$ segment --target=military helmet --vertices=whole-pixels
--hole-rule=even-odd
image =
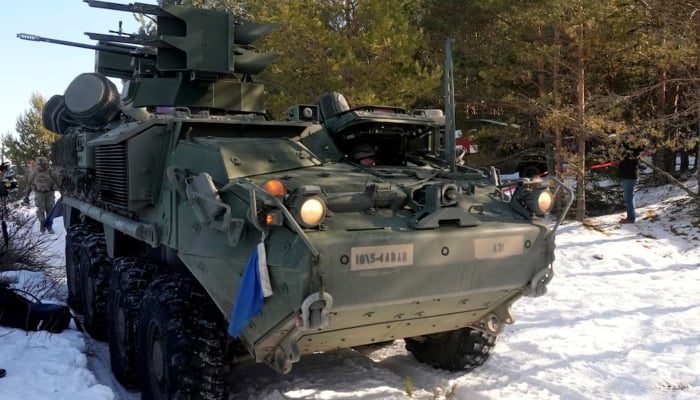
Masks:
[[[374,146],[367,144],[361,144],[361,145],[354,147],[352,151],[352,155],[355,160],[360,160],[366,158],[375,156],[376,152]]]
[[[39,167],[45,168],[49,166],[49,162],[47,158],[43,156],[40,156],[36,158],[36,162]]]

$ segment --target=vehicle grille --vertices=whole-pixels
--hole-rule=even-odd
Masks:
[[[118,144],[99,146],[95,148],[95,158],[96,174],[99,190],[100,200],[106,203],[125,209],[128,207],[129,194],[128,189],[128,171],[126,141]]]

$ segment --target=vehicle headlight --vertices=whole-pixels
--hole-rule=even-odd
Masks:
[[[285,204],[299,225],[304,228],[313,228],[319,226],[323,221],[327,214],[327,207],[325,202],[326,194],[319,186],[313,185],[304,185],[291,190]]]
[[[302,226],[306,228],[316,227],[323,221],[326,215],[326,205],[320,197],[314,196],[299,198],[294,208],[295,218],[299,223]]]
[[[554,197],[550,191],[546,190],[539,193],[537,202],[539,210],[544,214],[549,213],[552,209],[554,202]]]
[[[552,194],[549,190],[543,190],[539,191],[536,191],[529,196],[526,204],[528,209],[538,216],[543,216],[551,211],[554,203],[554,198]]]

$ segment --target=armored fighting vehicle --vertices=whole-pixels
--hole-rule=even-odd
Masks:
[[[144,399],[194,398],[225,399],[227,372],[246,361],[264,362],[284,374],[305,354],[401,339],[418,361],[443,369],[467,371],[483,363],[505,325],[514,322],[508,308],[521,297],[543,295],[553,275],[555,232],[571,199],[558,219],[547,219],[556,195],[571,193],[558,182],[527,180],[502,183],[495,168],[473,169],[454,164],[454,150],[440,148],[439,131],[437,122],[399,107],[369,105],[352,108],[337,91],[321,95],[316,104],[292,105],[283,120],[272,120],[266,112],[263,87],[251,79],[273,61],[274,55],[254,52],[250,44],[273,29],[273,25],[252,23],[220,11],[135,3],[128,5],[86,0],[90,6],[151,15],[158,28],[153,36],[86,33],[97,44],[79,44],[20,33],[21,38],[95,49],[95,71],[78,75],[63,92],[50,98],[43,112],[44,126],[60,135],[51,157],[63,172],[63,214],[66,231],[66,269],[70,305],[82,313],[85,329],[95,338],[108,340],[113,373],[125,386],[140,387]],[[124,80],[122,94],[108,77]]]

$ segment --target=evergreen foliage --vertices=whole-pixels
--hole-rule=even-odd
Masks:
[[[453,1],[429,0],[161,0],[160,4],[174,4],[226,10],[256,22],[276,22],[278,28],[255,44],[258,51],[275,51],[280,57],[255,80],[265,84],[268,92],[267,107],[275,118],[283,117],[289,104],[315,104],[321,94],[334,90],[344,94],[351,106],[362,104],[386,104],[415,108],[440,108],[444,105],[442,71],[445,38],[456,38],[453,48],[457,128],[467,126],[469,119],[484,118],[496,119],[522,127],[482,137],[476,131],[481,153],[471,161],[481,167],[528,148],[544,148],[550,159],[550,172],[575,171],[579,189],[586,187],[586,173],[590,165],[620,158],[609,137],[631,134],[651,140],[655,166],[676,176],[675,155],[681,155],[681,174],[688,170],[688,152],[697,152],[700,122],[700,3],[677,0],[526,0],[515,2],[507,0]],[[30,160],[39,154],[46,154],[54,135],[41,128],[40,115],[43,99],[33,95],[30,110],[17,119],[18,138],[5,137],[6,152],[16,162]],[[580,220],[585,214],[585,192],[580,192],[576,211]],[[153,28],[144,19],[143,32]]]
[[[2,140],[6,157],[18,165],[30,165],[38,156],[50,156],[51,150],[51,144],[57,139],[57,135],[47,130],[42,123],[42,111],[46,100],[39,93],[35,93],[31,95],[30,104],[30,108],[17,118],[16,127],[16,135],[6,135]]]

